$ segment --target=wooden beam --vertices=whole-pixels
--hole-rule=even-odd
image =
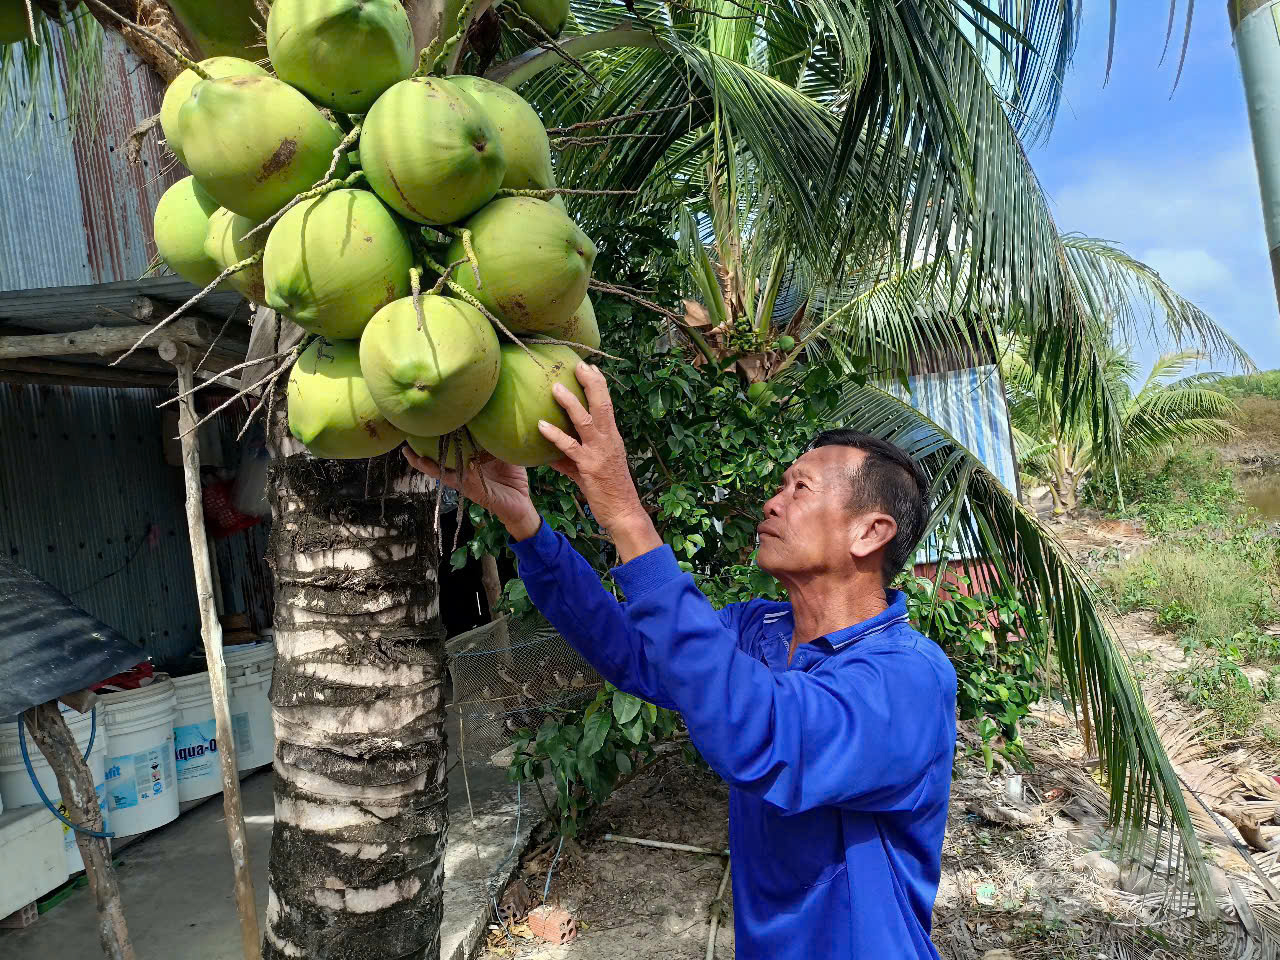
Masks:
[[[72,363],[38,359],[26,360],[0,360],[0,380],[12,383],[63,386],[131,387],[172,387],[175,379],[172,374],[139,371],[86,363]]]
[[[179,434],[182,448],[187,517],[201,623],[201,632],[209,674],[222,776],[224,815],[232,857],[235,896],[245,960],[261,960],[260,939],[253,884],[249,863],[234,739],[231,722],[221,629],[213,596],[212,577],[202,503],[198,439],[194,428],[197,421],[190,395],[194,383],[189,346],[176,343],[174,362],[178,376]]]
[[[96,704],[99,696],[93,690],[87,688],[58,697],[59,702],[68,706],[82,714],[90,712]]]
[[[143,336],[153,329],[150,324],[132,324],[125,326],[95,326],[89,329],[71,333],[0,337],[0,359],[4,359],[96,354],[102,356],[127,350],[135,345]],[[181,318],[163,329],[169,339],[207,348],[213,341],[214,333],[207,322],[193,318]]]
[[[22,719],[55,775],[67,817],[72,823],[98,833],[105,831],[92,775],[55,700],[26,710]],[[91,893],[95,900],[98,937],[104,954],[110,960],[134,960],[135,956],[129,935],[107,839],[75,831],[76,841],[84,863]]]

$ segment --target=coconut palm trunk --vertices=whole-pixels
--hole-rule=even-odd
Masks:
[[[444,652],[436,580],[438,559],[431,498],[424,493],[424,478],[410,471],[397,451],[368,461],[329,461],[310,458],[289,434],[280,404],[270,428],[273,527],[269,557],[274,571],[277,656],[271,694],[276,732],[275,801],[264,959],[340,958],[413,960],[438,957],[447,805],[444,718]]]

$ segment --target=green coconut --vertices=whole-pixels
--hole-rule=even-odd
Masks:
[[[340,137],[334,127],[304,95],[278,79],[262,76],[234,76],[197,83],[178,113],[178,131],[186,164],[209,193],[225,208],[260,222],[321,179],[327,172]]]
[[[30,27],[28,19],[26,6],[23,0],[0,0],[0,44],[16,43],[28,38],[30,34]],[[33,18],[38,25],[40,19],[43,15],[39,8],[32,5]]]
[[[582,344],[584,348],[573,348],[579,355],[585,358],[591,354],[591,350],[585,348],[600,349],[601,339],[593,305],[589,297],[584,297],[581,304],[571,317],[567,328],[555,338]]]
[[[215,279],[222,269],[214,259],[208,255],[205,248],[210,216],[220,208],[216,201],[208,195],[192,176],[187,176],[167,189],[159,201],[155,210],[153,232],[158,254],[176,274],[194,285],[202,288]]]
[[[534,20],[553,37],[558,36],[567,21],[570,7],[569,0],[518,0],[518,5],[522,12]]]
[[[464,467],[479,456],[480,451],[465,428],[442,436],[416,436],[411,434],[406,437],[409,447],[417,454],[438,463],[443,463],[446,469],[457,471],[459,463],[459,450],[461,454],[461,462]],[[441,450],[442,438],[444,442],[443,456]]]
[[[315,101],[346,114],[364,114],[383,91],[412,74],[416,59],[411,23],[400,0],[274,0],[267,20],[266,41],[270,60],[278,77],[308,94]]]
[[[256,0],[167,0],[167,4],[197,48],[207,56],[231,56],[256,60],[262,56],[261,46],[260,15]]]
[[[473,271],[465,264],[454,272],[454,280],[473,294],[512,329],[531,332],[552,332],[563,329],[585,296],[596,252],[594,244],[564,213],[545,201],[524,197],[507,197],[492,201],[467,221],[464,226],[471,231],[473,247],[479,266],[481,285],[476,287]],[[446,260],[451,264],[466,255],[460,238],[450,246]]]
[[[521,466],[541,466],[562,458],[561,452],[541,435],[537,422],[544,420],[571,434],[573,430],[570,419],[551,393],[554,383],[559,382],[574,392],[585,406],[586,398],[574,372],[580,360],[571,348],[557,345],[529,345],[528,352],[518,344],[506,344],[501,347],[502,365],[497,385],[486,406],[467,424],[475,442],[498,459]]]
[[[462,426],[484,407],[499,380],[500,348],[494,328],[478,310],[463,301],[432,295],[418,297],[422,315],[421,329],[413,297],[405,297],[382,308],[367,324],[360,340],[360,362],[369,390],[380,410],[393,425],[413,435],[425,436],[446,434]]]
[[[549,143],[543,124],[530,104],[513,91],[498,83],[477,76],[460,75],[448,77],[449,81],[473,97],[486,112],[496,129],[506,161],[506,170],[501,187],[513,189],[548,189],[556,186]]]
[[[179,110],[185,104],[193,89],[202,79],[193,70],[188,69],[181,72],[169,85],[162,100],[159,116],[167,146],[181,162],[186,163],[181,147],[178,119]],[[215,56],[200,62],[200,66],[214,79],[235,76],[268,76],[267,71],[252,61],[230,56]]]
[[[353,341],[331,341],[317,339],[302,353],[290,374],[287,393],[289,430],[314,456],[329,459],[356,459],[376,456],[392,450],[404,440],[405,434],[387,422],[375,405],[360,370],[358,344]]]
[[[264,234],[259,234],[247,240],[243,238],[257,225],[254,221],[223,208],[218,208],[210,215],[204,250],[220,272],[262,250],[265,244]],[[265,298],[262,261],[230,274],[224,282],[255,304],[264,304]]]
[[[410,288],[409,271],[414,263],[406,235],[388,209],[372,192],[356,189],[340,189],[295,205],[272,227],[266,243],[263,266],[267,305],[286,315],[307,330],[332,339],[356,339],[368,321],[381,307],[406,295]]]
[[[417,77],[395,84],[379,98],[364,118],[359,145],[361,166],[370,185],[391,208],[415,222],[439,225],[461,220],[488,202],[502,184],[506,166],[501,141],[493,124],[474,98],[446,79]]]

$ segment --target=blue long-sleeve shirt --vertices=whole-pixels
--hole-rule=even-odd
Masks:
[[[736,949],[739,960],[891,960],[939,957],[928,936],[938,882],[955,741],[956,674],[942,650],[908,624],[903,594],[889,590],[887,611],[798,647],[788,664],[793,625],[790,604],[756,600],[715,610],[664,545],[612,571],[628,602],[618,603],[585,559],[544,523],[535,536],[514,544],[521,576],[534,604],[586,660],[619,689],[682,713],[694,745],[728,784]]]

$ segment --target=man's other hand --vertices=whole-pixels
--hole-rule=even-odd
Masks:
[[[630,474],[625,446],[617,427],[605,378],[598,368],[581,361],[574,371],[589,403],[585,408],[575,395],[561,384],[554,384],[553,395],[568,415],[578,435],[576,439],[548,422],[539,421],[539,430],[564,456],[550,466],[575,481],[586,497],[597,522],[610,532],[624,562],[662,544],[641,502]]]
[[[434,460],[417,455],[406,445],[402,450],[409,463],[421,472],[462,493],[467,498],[496,516],[515,540],[524,540],[536,533],[541,523],[541,519],[532,503],[527,471],[522,467],[509,464],[482,453],[465,465],[461,478],[456,470],[442,469]]]

